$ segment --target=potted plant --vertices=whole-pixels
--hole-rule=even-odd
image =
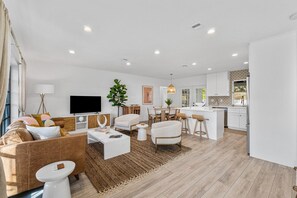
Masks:
[[[173,100],[169,98],[168,97],[165,101],[165,104],[166,102],[168,109],[170,106],[173,102]]]
[[[127,93],[127,89],[125,84],[121,84],[121,81],[117,79],[115,79],[114,82],[115,83],[113,87],[110,87],[110,91],[107,97],[112,104],[112,106],[117,106],[118,108],[118,117],[119,115],[119,111],[120,107],[123,107],[128,99]]]

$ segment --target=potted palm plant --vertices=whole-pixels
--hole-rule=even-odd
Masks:
[[[121,81],[117,79],[115,79],[114,82],[115,83],[113,87],[110,87],[110,91],[107,97],[112,104],[112,106],[117,106],[118,110],[118,115],[119,117],[119,113],[120,107],[123,107],[128,99],[127,92],[127,88],[125,84],[121,84]]]
[[[165,101],[165,104],[166,102],[168,109],[170,106],[173,102],[173,100],[169,98],[168,97]]]

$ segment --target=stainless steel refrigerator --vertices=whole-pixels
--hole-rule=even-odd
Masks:
[[[249,73],[246,80],[247,86],[247,126],[246,124],[247,128],[247,152],[249,156],[250,154],[250,75]]]

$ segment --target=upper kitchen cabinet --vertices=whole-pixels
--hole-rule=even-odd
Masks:
[[[207,76],[207,92],[208,96],[230,96],[230,81],[229,72],[223,72],[219,73],[209,74]]]

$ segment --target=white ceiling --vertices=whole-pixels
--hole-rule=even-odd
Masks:
[[[83,0],[6,0],[6,5],[9,10],[12,25],[23,53],[28,64],[35,62],[48,62],[58,65],[69,65],[94,68],[164,78],[168,79],[171,72],[178,78],[207,73],[208,66],[214,69],[210,72],[229,70],[235,70],[244,68],[243,62],[248,60],[248,44],[253,41],[273,35],[292,30],[297,28],[297,21],[290,21],[288,16],[297,11],[297,0],[291,0]],[[93,30],[92,34],[83,31],[83,25],[89,25]],[[212,27],[216,27],[215,35],[208,35],[207,30]],[[197,23],[202,23],[202,28],[195,30],[190,27]],[[127,58],[131,63],[130,67],[125,66],[122,59]],[[76,55],[69,55],[68,48],[76,51]],[[155,49],[159,49],[162,54],[158,55],[153,54]],[[235,52],[239,53],[238,57],[230,56]],[[191,62],[197,62],[197,66],[191,66]],[[185,64],[190,66],[186,68],[180,67]]]

